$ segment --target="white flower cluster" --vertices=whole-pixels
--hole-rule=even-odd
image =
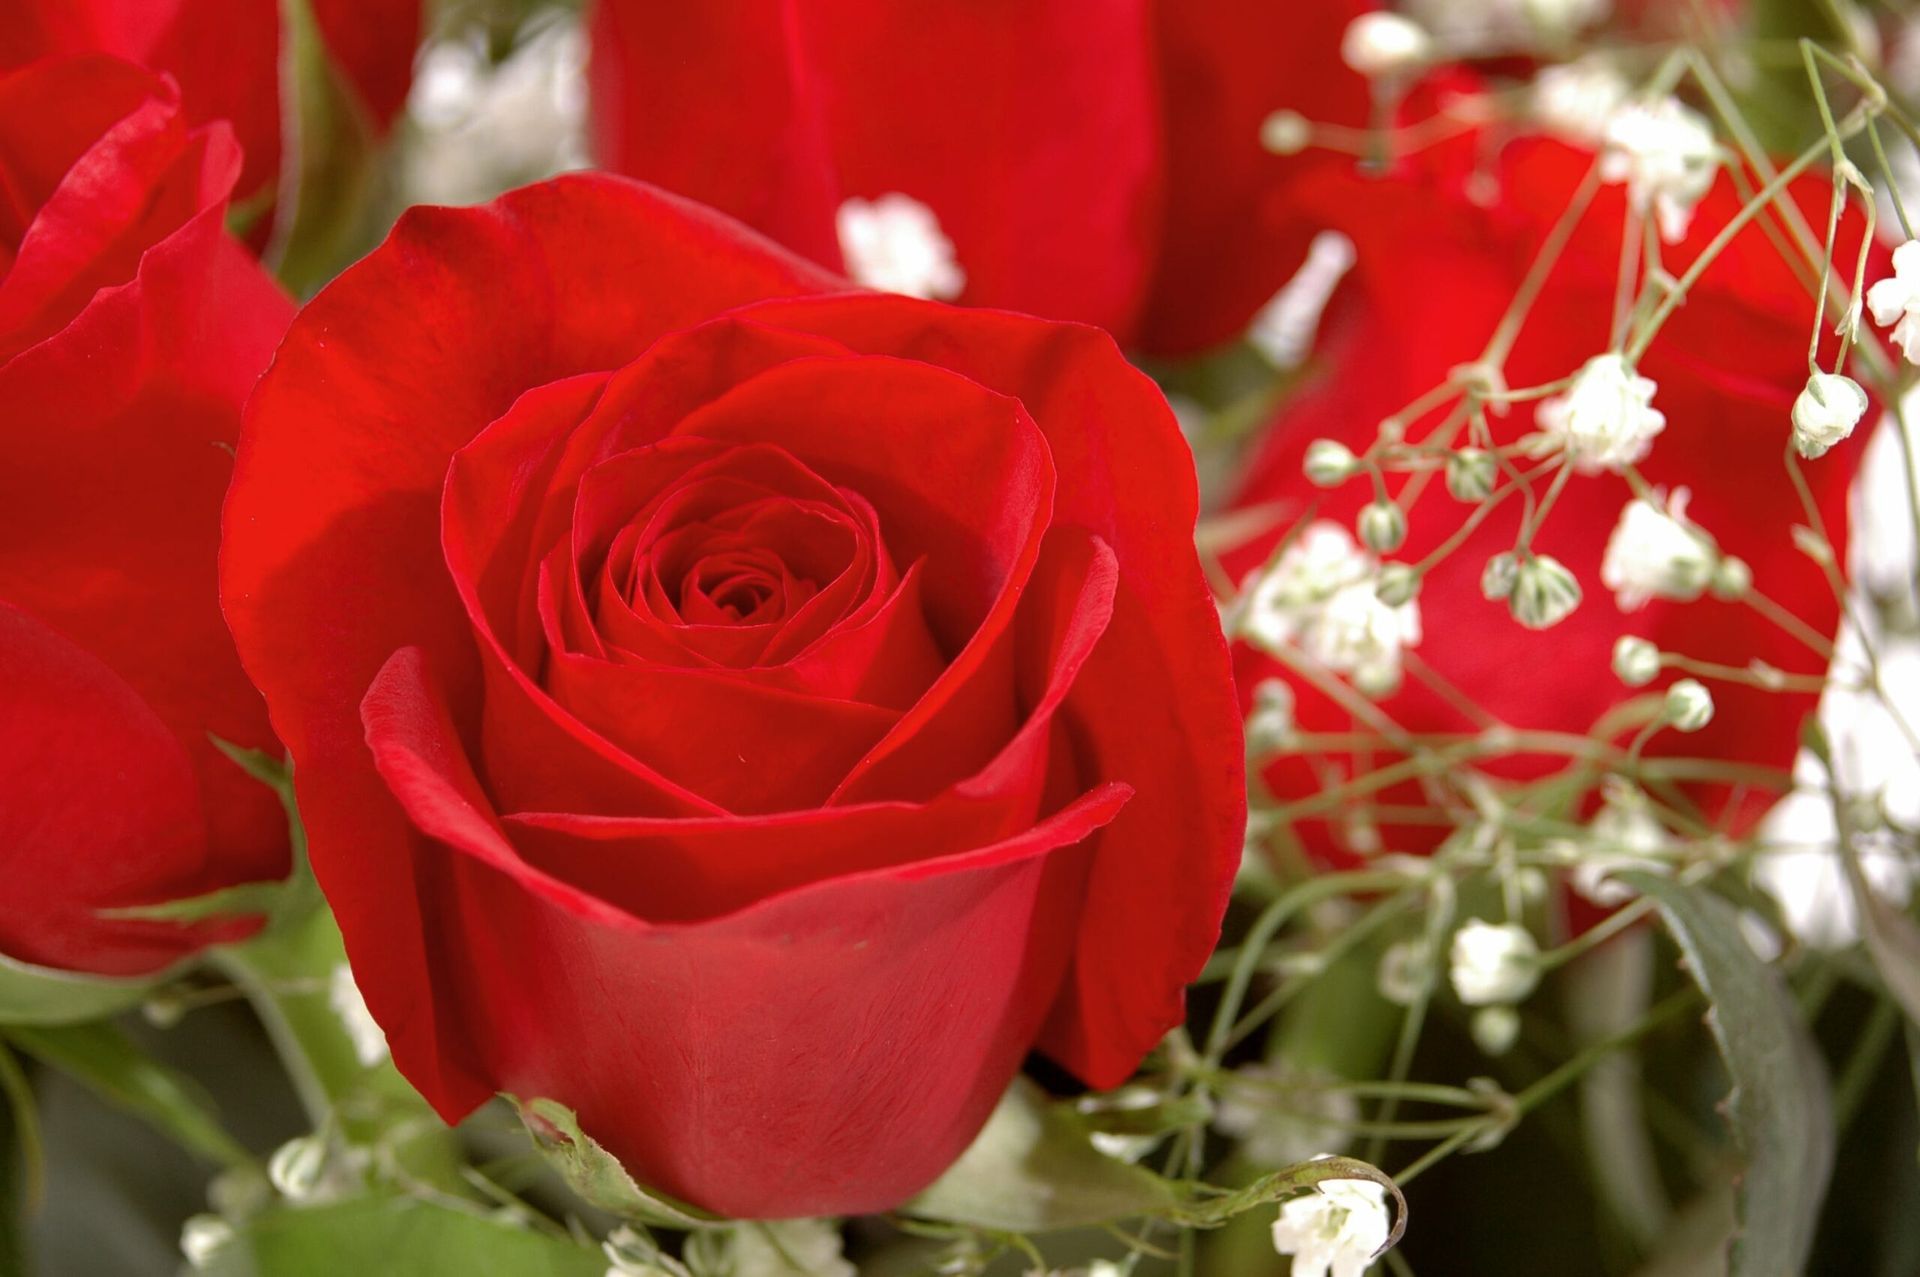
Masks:
[[[1617,110],[1608,119],[1600,171],[1604,181],[1626,184],[1630,203],[1639,213],[1655,215],[1662,239],[1672,243],[1685,237],[1694,207],[1710,189],[1719,164],[1719,152],[1709,123],[1701,116],[1671,97],[1652,104],[1634,103]]]
[[[1305,528],[1272,566],[1251,577],[1246,586],[1246,610],[1240,625],[1249,641],[1270,651],[1295,647],[1329,669],[1351,677],[1360,690],[1371,695],[1387,694],[1400,684],[1403,651],[1419,642],[1421,635],[1418,602],[1412,598],[1395,605],[1382,600],[1377,590],[1379,566],[1341,525],[1318,520]]]
[[[924,299],[951,300],[963,293],[967,278],[957,263],[954,246],[930,206],[895,191],[870,200],[851,197],[837,210],[836,229],[849,277],[865,287]]]
[[[1536,409],[1536,420],[1550,441],[1563,448],[1580,473],[1617,472],[1644,459],[1667,422],[1664,414],[1650,405],[1657,388],[1652,380],[1638,374],[1621,353],[1611,352],[1590,358],[1576,373],[1566,393],[1542,400]]]
[[[1319,1182],[1312,1191],[1283,1202],[1271,1231],[1274,1247],[1282,1255],[1292,1255],[1291,1277],[1361,1277],[1392,1232],[1383,1186],[1366,1180],[1332,1179]]]
[[[1686,602],[1699,598],[1711,582],[1720,557],[1712,541],[1684,517],[1689,494],[1684,488],[1675,491],[1664,507],[1639,497],[1627,503],[1607,544],[1601,567],[1602,583],[1614,592],[1620,609],[1631,613],[1655,598]]]

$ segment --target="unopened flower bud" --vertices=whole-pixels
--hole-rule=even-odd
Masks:
[[[1401,563],[1388,563],[1381,567],[1375,587],[1376,593],[1381,602],[1391,607],[1399,607],[1411,602],[1418,594],[1420,586],[1420,574],[1412,565]]]
[[[1369,78],[1400,75],[1418,68],[1431,54],[1431,42],[1425,30],[1409,19],[1391,12],[1370,12],[1355,18],[1348,26],[1342,38],[1341,53],[1344,62],[1353,70]]]
[[[1470,1031],[1474,1041],[1485,1054],[1496,1057],[1506,1054],[1517,1040],[1520,1027],[1519,1015],[1513,1007],[1505,1005],[1482,1007],[1473,1016],[1470,1023]]]
[[[1531,993],[1539,980],[1538,947],[1530,932],[1515,923],[1495,924],[1471,918],[1455,932],[1450,951],[1450,979],[1460,1000],[1470,1006],[1516,1003]]]
[[[1448,491],[1456,500],[1472,503],[1485,499],[1492,492],[1497,470],[1495,458],[1490,453],[1480,449],[1466,448],[1450,453],[1446,461],[1445,478]]]
[[[1279,155],[1294,155],[1306,149],[1312,141],[1312,127],[1309,121],[1298,112],[1290,110],[1278,110],[1267,116],[1261,124],[1260,139],[1263,147],[1271,153]]]
[[[1358,460],[1348,447],[1332,439],[1321,438],[1312,441],[1306,451],[1303,468],[1306,477],[1316,486],[1325,487],[1337,486],[1353,475],[1359,468]]]
[[[1748,593],[1752,584],[1752,571],[1745,561],[1735,556],[1722,556],[1716,564],[1708,586],[1715,597],[1725,601],[1738,601]]]
[[[1682,732],[1698,731],[1710,722],[1714,713],[1714,704],[1710,691],[1695,679],[1680,679],[1667,690],[1662,716],[1666,723]]]
[[[1621,682],[1628,687],[1641,687],[1651,682],[1657,675],[1660,668],[1660,653],[1657,647],[1646,639],[1625,634],[1617,640],[1612,653],[1612,669]]]
[[[202,1214],[187,1218],[182,1227],[179,1247],[193,1270],[204,1270],[210,1267],[223,1249],[233,1242],[234,1230],[226,1220],[214,1215]]]
[[[1504,552],[1489,558],[1483,571],[1481,585],[1483,596],[1490,601],[1505,599],[1511,595],[1518,573],[1518,560],[1515,554]]]
[[[1793,441],[1795,449],[1802,457],[1810,459],[1820,457],[1836,444],[1849,437],[1866,412],[1868,401],[1864,390],[1851,378],[1838,374],[1814,373],[1792,406]]]
[[[1389,946],[1382,955],[1377,971],[1376,984],[1382,997],[1396,1005],[1411,1006],[1426,996],[1433,980],[1432,965],[1428,962],[1426,944],[1418,941],[1399,941]]]
[[[1375,501],[1364,507],[1357,518],[1357,530],[1361,543],[1376,553],[1389,553],[1397,549],[1404,543],[1407,532],[1407,517],[1397,504],[1390,501]]]
[[[1571,572],[1550,556],[1528,556],[1519,564],[1508,601],[1512,616],[1521,626],[1536,630],[1546,629],[1562,621],[1578,607],[1582,597],[1580,586]]]
[[[327,1161],[328,1149],[325,1139],[318,1135],[308,1135],[290,1140],[275,1150],[268,1163],[268,1177],[276,1190],[293,1203],[303,1202],[312,1195],[321,1178]]]

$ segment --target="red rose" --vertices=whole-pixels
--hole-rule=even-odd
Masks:
[[[190,130],[171,84],[109,58],[46,61],[0,78],[0,439],[0,749],[0,952],[36,964],[118,975],[150,972],[233,928],[186,927],[105,917],[100,910],[190,895],[286,871],[286,821],[273,794],[217,752],[208,734],[245,746],[271,745],[263,704],[241,674],[217,606],[215,572],[219,517],[242,402],[292,316],[292,305],[223,229],[227,195],[240,168],[239,152],[224,125]]]
[[[591,13],[593,127],[602,164],[709,202],[831,268],[843,267],[838,215],[844,203],[902,194],[930,209],[965,283],[931,295],[1097,324],[1155,350],[1186,351],[1232,339],[1301,264],[1310,231],[1293,206],[1305,178],[1343,159],[1325,151],[1281,158],[1262,148],[1261,122],[1284,107],[1314,120],[1357,126],[1368,120],[1369,89],[1337,53],[1347,21],[1374,5],[1358,0],[1291,4],[1262,0],[978,0],[952,5],[903,5],[885,0],[721,0],[675,5],[643,0],[598,0]]]
[[[231,124],[244,150],[244,165],[235,189],[236,198],[252,199],[273,181],[280,168],[284,127],[279,69],[282,65],[282,4],[269,0],[9,0],[0,7],[0,70],[53,54],[107,53],[172,76],[180,86],[187,120],[195,125],[223,119]],[[419,0],[306,0],[330,58],[376,130],[383,130],[404,104],[419,36]]]
[[[1196,505],[1189,455],[1159,394],[1097,330],[858,292],[704,209],[620,178],[582,175],[527,188],[480,210],[418,210],[305,309],[251,404],[228,513],[223,588],[240,647],[292,752],[316,870],[342,924],[358,978],[403,1071],[450,1120],[502,1090],[563,1101],[646,1181],[709,1208],[743,1217],[855,1212],[895,1205],[940,1172],[972,1138],[1028,1050],[1036,1046],[1096,1086],[1118,1083],[1181,1014],[1181,992],[1214,943],[1244,820],[1241,750],[1223,639],[1190,542]]]
[[[1330,437],[1363,452],[1384,420],[1448,379],[1450,370],[1479,358],[1548,236],[1589,170],[1592,156],[1554,142],[1513,142],[1468,193],[1453,174],[1375,180],[1355,175],[1321,188],[1321,214],[1356,242],[1357,268],[1335,303],[1317,378],[1279,413],[1238,504],[1268,507],[1282,527],[1228,558],[1236,582],[1266,558],[1284,529],[1307,514],[1350,527],[1373,491],[1363,478],[1324,492],[1301,474],[1309,442]],[[1524,629],[1481,590],[1488,558],[1514,547],[1522,503],[1508,500],[1421,581],[1418,669],[1379,705],[1397,726],[1412,733],[1476,733],[1489,724],[1585,736],[1609,710],[1680,676],[1669,669],[1651,689],[1630,689],[1609,671],[1613,644],[1626,633],[1698,661],[1744,669],[1753,660],[1799,676],[1824,674],[1824,656],[1750,605],[1705,597],[1624,608],[1601,578],[1606,546],[1633,492],[1620,476],[1572,476],[1533,545],[1572,570],[1585,596],[1568,618],[1538,633]],[[1821,569],[1795,545],[1791,525],[1806,521],[1786,465],[1792,404],[1805,383],[1814,300],[1761,223],[1747,224],[1700,278],[1638,364],[1668,422],[1637,469],[1651,485],[1692,496],[1685,515],[1751,568],[1756,588],[1822,636],[1835,634],[1840,609]],[[1503,372],[1509,386],[1534,386],[1567,376],[1608,347],[1625,207],[1620,187],[1606,187],[1583,217],[1524,324]],[[1716,708],[1710,726],[1691,734],[1661,731],[1645,754],[1736,761],[1785,771],[1795,758],[1800,724],[1818,699],[1812,691],[1762,691],[1745,683],[1708,678]],[[1283,800],[1299,798],[1394,761],[1392,751],[1290,755],[1266,768],[1266,781]],[[1861,454],[1858,438],[1801,467],[1828,534],[1845,562],[1847,492]],[[1390,558],[1414,564],[1461,530],[1475,506],[1453,500],[1436,474],[1409,513],[1408,542]],[[1778,796],[1777,788],[1750,784],[1685,787],[1705,822],[1744,831]],[[1665,246],[1666,268],[1678,276],[1742,205],[1725,175],[1696,210],[1684,242]],[[1304,680],[1295,679],[1298,724],[1309,732],[1350,732],[1354,717]],[[1475,764],[1510,779],[1534,779],[1568,764],[1565,754],[1512,753]],[[1444,826],[1383,822],[1387,845],[1407,851],[1433,847]],[[1537,428],[1532,401],[1489,418],[1496,442],[1511,443]],[[1813,227],[1824,227],[1831,185],[1811,177],[1792,189]],[[1318,851],[1344,855],[1343,811],[1302,827]],[[1245,647],[1236,654],[1244,693],[1280,669],[1269,657]],[[1433,793],[1408,783],[1375,795],[1390,806],[1429,806]],[[1859,222],[1849,217],[1835,257],[1850,266],[1858,249]],[[1408,424],[1407,438],[1422,439],[1451,405]],[[1393,493],[1412,492],[1411,476],[1392,477]]]

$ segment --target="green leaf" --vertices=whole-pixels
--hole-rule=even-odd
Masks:
[[[506,1094],[541,1153],[583,1200],[625,1220],[677,1229],[692,1230],[728,1226],[728,1222],[640,1186],[612,1155],[583,1131],[574,1111],[552,1099],[538,1098],[524,1101]]]
[[[298,297],[309,297],[371,243],[368,215],[376,193],[380,154],[374,130],[366,111],[332,62],[307,0],[280,0],[285,36],[281,82],[293,100],[282,107],[290,122],[272,241],[267,254],[280,281]]]
[[[600,1250],[585,1243],[534,1231],[508,1220],[440,1203],[401,1197],[368,1197],[309,1207],[272,1208],[236,1226],[236,1234],[203,1272],[212,1277],[340,1277],[341,1273],[383,1277],[477,1277],[482,1274],[509,1274],[513,1277],[603,1277],[609,1265]]]
[[[335,972],[347,962],[336,920],[322,907],[280,920],[246,944],[215,952],[213,961],[245,991],[316,1125],[330,1113],[350,1140],[372,1140],[387,1126],[410,1117],[430,1117],[429,1106],[387,1060],[369,1066],[360,1060],[354,1041],[331,1002],[330,989]]]
[[[109,1102],[137,1116],[196,1153],[230,1167],[251,1166],[253,1157],[223,1129],[210,1099],[186,1076],[148,1057],[115,1026],[105,1023],[67,1026],[16,1026],[6,1029],[6,1038],[27,1054],[70,1076]]]
[[[96,911],[103,917],[187,923],[210,919],[265,915],[274,911],[292,885],[284,880],[237,884],[200,895],[153,904],[103,909]]]
[[[1105,1223],[1145,1215],[1166,1215],[1178,1209],[1181,1201],[1173,1186],[1150,1171],[1105,1156],[1091,1144],[1085,1122],[1067,1106],[1051,1103],[1036,1084],[1018,1077],[974,1143],[938,1181],[902,1208],[905,1214],[1011,1232],[1024,1233]]]
[[[1731,1277],[1773,1277],[1803,1271],[1834,1162],[1830,1096],[1824,1069],[1779,975],[1756,956],[1739,930],[1737,910],[1714,894],[1653,875],[1632,872],[1621,877],[1654,901],[1686,956],[1688,970],[1712,1004],[1707,1019],[1734,1085],[1725,1108],[1745,1164],[1735,1195],[1736,1228],[1729,1255]]]
[[[104,1018],[138,1004],[175,973],[171,970],[136,979],[110,978],[41,967],[0,955],[0,1025],[65,1025]]]

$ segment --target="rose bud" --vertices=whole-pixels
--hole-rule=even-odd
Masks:
[[[226,126],[191,127],[171,83],[111,58],[52,59],[0,77],[0,294],[0,766],[0,954],[26,963],[119,977],[152,973],[211,941],[238,934],[232,925],[185,926],[114,913],[286,872],[287,824],[275,794],[221,754],[211,737],[249,748],[273,747],[263,704],[242,675],[218,607],[215,579],[220,512],[241,405],[291,317],[291,303],[222,227],[242,159]]]

